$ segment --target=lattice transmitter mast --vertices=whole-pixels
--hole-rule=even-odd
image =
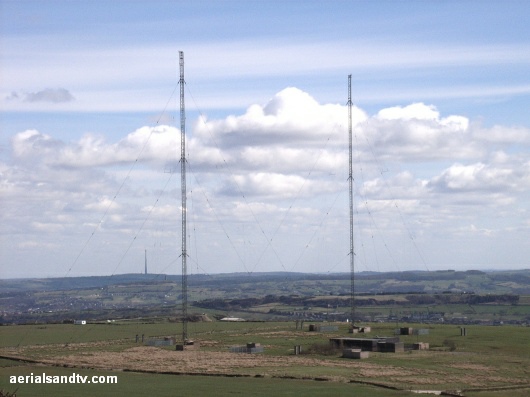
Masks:
[[[187,247],[186,243],[187,227],[187,221],[186,217],[187,213],[186,204],[186,165],[185,142],[185,122],[184,79],[184,55],[183,51],[179,51],[180,78],[179,82],[180,88],[180,119],[181,141],[181,155],[180,159],[181,167],[181,189],[182,201],[181,205],[182,217],[182,246],[181,250],[182,266],[182,314],[183,318],[182,337],[183,346],[187,345],[188,337],[187,327],[188,319],[188,315],[187,311],[188,307],[188,291],[187,268]]]
[[[349,145],[349,206],[350,222],[350,249],[349,253],[350,259],[350,278],[351,283],[350,287],[351,303],[351,329],[355,329],[355,308],[354,295],[355,291],[354,282],[355,278],[354,271],[354,259],[355,255],[354,250],[353,217],[353,183],[352,160],[352,111],[351,88],[351,73],[348,77],[348,117],[349,125],[348,123]]]

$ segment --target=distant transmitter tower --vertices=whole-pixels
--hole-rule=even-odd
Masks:
[[[145,249],[145,265],[144,274],[147,275],[147,249]]]

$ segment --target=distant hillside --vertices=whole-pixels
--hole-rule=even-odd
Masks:
[[[530,294],[530,269],[509,271],[480,271],[476,270],[462,271],[446,270],[442,271],[368,272],[356,273],[356,293],[426,293],[449,292],[483,293],[508,293],[524,295]],[[207,275],[203,274],[189,275],[189,287],[215,289],[231,294],[235,292],[246,295],[250,293],[261,295],[290,292],[302,295],[331,294],[339,295],[349,293],[350,273],[317,274],[284,272],[272,272],[268,273],[231,273]],[[95,288],[102,288],[115,285],[148,284],[167,282],[180,283],[181,275],[124,274],[122,275],[82,277],[10,279],[0,280],[0,291],[4,294],[34,291],[66,291]]]
[[[180,280],[180,276],[153,275],[133,274],[122,274],[124,275],[102,276],[78,277],[48,278],[7,279],[0,280],[0,291],[5,292],[45,291],[72,290],[90,288],[98,288],[113,285],[136,283],[155,282],[162,281],[166,279],[174,281]]]
[[[71,321],[75,319],[100,320],[119,318],[174,317],[182,300],[181,276],[126,274],[111,276],[0,280],[0,324]],[[450,304],[456,313],[463,312],[468,321],[496,320],[489,306],[498,306],[498,318],[519,323],[527,320],[527,309],[530,298],[530,270],[493,272],[444,270],[432,272],[417,271],[385,273],[358,273],[355,278],[356,304],[361,308],[371,307],[364,316],[393,318],[388,308],[415,306],[442,306]],[[188,302],[198,311],[224,316],[228,313],[263,319],[303,316],[319,321],[329,318],[329,307],[334,307],[334,318],[345,319],[350,300],[350,273],[320,274],[277,272],[248,274],[239,273],[208,275],[190,275],[188,282]],[[471,305],[486,305],[485,312],[470,309]],[[427,316],[431,316],[431,308],[427,308]],[[447,308],[440,308],[438,312],[445,312]]]

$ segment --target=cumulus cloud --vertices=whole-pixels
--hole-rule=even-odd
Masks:
[[[98,136],[91,134],[86,134],[77,142],[63,142],[55,139],[48,135],[35,130],[29,130],[16,134],[12,139],[13,153],[15,157],[23,160],[34,159],[38,158],[41,162],[51,165],[69,167],[83,167],[106,166],[124,163],[131,163],[141,157],[143,161],[160,161],[174,159],[178,131],[174,127],[160,126],[158,127],[143,127],[129,134],[118,142],[110,143],[102,136]]]
[[[428,161],[450,159],[479,159],[487,153],[486,142],[475,138],[475,131],[466,117],[455,115],[441,117],[435,106],[416,103],[408,106],[383,109],[363,124],[359,132],[381,157],[392,159],[399,159],[403,161]]]
[[[210,121],[197,120],[188,132],[190,183],[189,219],[195,221],[209,252],[224,246],[224,251],[215,255],[237,263],[242,259],[228,249],[227,235],[254,248],[247,253],[249,257],[277,245],[306,246],[318,231],[321,241],[330,241],[329,252],[340,252],[347,219],[347,107],[343,104],[321,104],[306,93],[294,87],[280,91],[264,104],[252,104],[244,113]],[[378,228],[395,236],[404,217],[408,224],[405,233],[419,235],[428,244],[434,245],[429,238],[443,234],[458,239],[466,232],[478,236],[499,235],[509,227],[490,218],[492,210],[515,230],[527,230],[529,217],[530,165],[527,155],[530,144],[528,129],[518,127],[499,126],[485,128],[460,115],[442,115],[434,105],[414,103],[380,110],[371,116],[361,109],[354,108],[354,182],[359,230],[370,232]],[[9,231],[26,230],[28,241],[40,241],[51,246],[64,239],[81,246],[84,238],[98,228],[99,246],[127,247],[141,229],[138,241],[157,236],[174,244],[177,233],[180,193],[176,178],[163,172],[166,163],[178,163],[179,130],[170,126],[143,126],[115,141],[90,133],[75,141],[65,141],[36,130],[23,131],[11,137],[11,162],[0,166],[0,182],[8,210],[2,214],[2,224],[9,225]],[[160,222],[170,225],[171,232],[161,232]]]
[[[506,146],[517,144],[530,145],[530,128],[518,126],[509,127],[497,125],[491,128],[481,128],[478,126],[473,131],[473,137],[480,140],[488,143],[505,145]]]
[[[496,167],[492,165],[487,165],[483,163],[477,163],[465,165],[457,163],[442,171],[441,175],[434,177],[430,184],[434,187],[441,191],[477,191],[481,190],[486,191],[505,191],[508,189],[516,189],[520,180],[516,175],[513,169],[506,167]]]
[[[400,119],[405,120],[417,119],[418,120],[435,120],[439,119],[440,114],[433,105],[428,106],[422,103],[415,103],[404,107],[398,106],[387,108],[381,110],[377,113],[377,117],[381,119],[394,120]]]
[[[207,123],[198,123],[195,127],[195,134],[204,139],[214,138],[224,147],[240,147],[245,145],[260,146],[283,144],[295,145],[312,143],[319,144],[328,137],[338,137],[345,132],[338,127],[347,123],[347,107],[337,104],[320,104],[308,94],[296,88],[286,88],[278,93],[263,106],[255,104],[249,107],[244,115],[236,116],[230,116],[223,120],[214,120]],[[362,110],[355,108],[353,114],[353,121],[357,124],[365,120],[367,116]]]
[[[296,197],[297,195],[304,186],[313,184],[305,179],[297,175],[291,175],[272,173],[257,172],[244,175],[238,175],[234,176],[234,180],[238,185],[241,191],[252,192],[253,195],[277,199],[282,199],[288,197]],[[231,194],[240,194],[237,190]]]
[[[248,195],[283,197],[292,195],[301,183],[305,183],[308,190],[318,194],[315,184],[319,180],[321,191],[329,192],[328,183],[336,183],[338,177],[344,180],[347,161],[346,106],[335,104],[320,104],[308,94],[296,88],[288,88],[278,93],[264,105],[251,105],[244,114],[211,121],[198,120],[187,140],[191,169],[208,176],[223,174],[213,178],[219,192],[234,192],[234,184],[239,184]],[[527,144],[529,135],[526,129],[495,126],[489,129],[473,126],[464,116],[452,115],[442,117],[436,107],[418,102],[404,107],[399,106],[383,109],[371,117],[360,109],[355,109],[354,117],[356,161],[365,161],[363,181],[360,186],[364,195],[381,193],[381,162],[391,167],[397,163],[412,167],[390,180],[398,186],[407,186],[408,192],[422,190],[455,191],[489,189],[514,189],[525,180],[524,167],[514,172],[514,157],[493,144]],[[168,162],[176,164],[179,132],[174,126],[141,127],[117,142],[108,142],[104,137],[88,134],[76,142],[64,142],[35,130],[24,131],[12,137],[12,148],[15,162],[38,161],[49,166],[78,168],[105,167],[136,162],[152,164],[157,168]],[[449,168],[437,168],[438,173],[424,180],[414,177],[418,170],[437,163],[454,163]]]

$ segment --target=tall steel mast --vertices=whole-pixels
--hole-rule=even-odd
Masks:
[[[186,236],[187,232],[186,228],[187,224],[186,214],[187,216],[186,203],[186,166],[185,143],[185,121],[184,82],[184,55],[183,51],[179,51],[180,78],[179,82],[180,88],[180,118],[181,140],[181,156],[180,160],[181,166],[181,188],[182,202],[181,206],[182,212],[182,248],[181,252],[182,262],[182,313],[183,319],[182,336],[183,346],[185,346],[188,339],[187,327],[188,319],[187,311],[188,301],[188,294],[187,265],[187,255]]]
[[[355,290],[354,283],[355,279],[354,270],[354,244],[353,221],[353,183],[352,160],[352,111],[351,88],[351,73],[348,77],[348,114],[349,124],[348,128],[349,140],[349,202],[350,224],[350,273],[351,283],[350,287],[351,301],[351,328],[354,329],[355,325],[355,304],[354,300]]]

